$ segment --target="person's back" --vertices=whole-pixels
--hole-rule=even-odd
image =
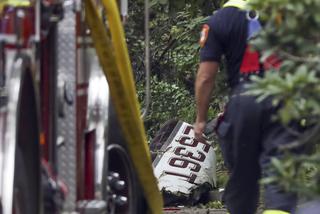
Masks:
[[[228,75],[228,84],[232,87],[238,84],[239,80],[239,72],[242,61],[243,55],[245,51],[247,43],[247,26],[248,22],[246,18],[246,12],[239,9],[235,7],[227,7],[219,10],[212,16],[210,18],[208,22],[209,30],[209,34],[213,34],[215,36],[210,36],[201,50],[201,54],[200,61],[215,61],[220,62],[222,55],[225,55]]]

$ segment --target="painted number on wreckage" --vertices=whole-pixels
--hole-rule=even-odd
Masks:
[[[187,193],[192,186],[193,185],[200,184],[206,182],[211,183],[213,186],[215,175],[215,154],[212,146],[207,141],[199,141],[195,139],[192,125],[183,122],[180,128],[166,149],[166,151],[162,156],[159,162],[155,167],[155,174],[159,181],[159,185],[160,189],[164,188],[173,192],[177,191]]]

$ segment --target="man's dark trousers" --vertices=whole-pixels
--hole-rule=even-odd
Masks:
[[[263,172],[263,177],[270,175],[270,162],[272,157],[282,158],[282,152],[278,149],[280,145],[291,143],[296,137],[294,136],[278,122],[273,120],[273,115],[275,115],[277,109],[272,105],[271,98],[258,103],[255,97],[242,94],[246,92],[245,85],[244,81],[233,88],[231,97],[226,109],[225,115],[217,130],[221,148],[227,168],[230,170],[230,177],[225,190],[224,199],[228,209],[231,214],[255,214],[259,198],[259,180]],[[275,185],[266,185],[264,192],[264,200],[266,209],[287,211],[292,213],[295,208],[297,200],[295,194],[286,193],[279,187]]]

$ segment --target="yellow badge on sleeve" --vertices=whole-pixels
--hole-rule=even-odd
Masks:
[[[199,43],[201,48],[204,47],[205,44],[207,40],[210,27],[208,26],[210,25],[205,24],[204,26],[203,24],[202,30],[200,36],[200,38]]]

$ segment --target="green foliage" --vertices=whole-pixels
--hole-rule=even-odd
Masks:
[[[263,50],[262,60],[275,52],[283,61],[281,68],[278,72],[268,73],[264,79],[255,78],[256,84],[251,86],[252,90],[252,94],[258,95],[260,100],[271,95],[274,97],[275,105],[282,101],[283,107],[280,113],[280,117],[284,123],[294,120],[305,118],[312,124],[317,123],[316,118],[320,116],[319,92],[320,62],[319,58],[320,44],[320,39],[318,31],[320,24],[319,13],[317,12],[320,8],[320,2],[316,0],[301,1],[295,0],[291,1],[285,0],[265,0],[267,1],[252,0],[250,3],[254,9],[258,9],[262,17],[266,18],[266,24],[260,36],[252,42],[258,49]]]
[[[195,110],[194,97],[189,94],[185,89],[180,87],[176,84],[170,84],[166,82],[162,81],[158,81],[156,77],[154,77],[151,82],[152,86],[151,94],[152,100],[150,110],[150,112],[145,119],[145,124],[148,128],[148,133],[149,137],[153,137],[156,131],[159,130],[161,124],[172,118],[178,118],[190,123],[193,123],[195,116]],[[139,90],[139,97],[142,101],[144,93],[143,90]]]
[[[206,204],[199,207],[202,207],[200,208],[215,209],[221,209],[225,208],[221,201],[211,201]]]
[[[160,80],[178,81],[185,85],[194,80],[194,75],[197,69],[199,47],[198,42],[202,25],[213,12],[223,4],[226,0],[214,0],[210,1],[198,0],[151,0],[150,17],[150,33],[151,63],[152,73],[157,76]],[[143,80],[144,72],[144,27],[144,0],[138,0],[136,1],[130,1],[129,19],[126,26],[126,30],[128,46],[136,77],[138,82]],[[193,85],[188,85],[186,90],[193,91]]]
[[[283,107],[279,112],[280,120],[287,125],[292,120],[299,120],[303,118],[307,119],[309,122],[314,123],[318,122],[317,118],[320,114],[320,93],[319,79],[316,75],[316,71],[308,71],[306,66],[304,64],[296,68],[296,72],[292,73],[288,72],[282,72],[285,68],[283,65],[280,71],[284,75],[280,75],[276,72],[270,72],[266,74],[265,78],[252,78],[256,84],[249,87],[253,90],[250,93],[258,96],[258,102],[269,96],[274,96],[274,105],[279,105],[280,101]]]
[[[154,133],[158,130],[160,125],[167,120],[174,118],[178,118],[192,124],[195,118],[194,86],[195,76],[199,61],[199,47],[198,42],[202,25],[207,20],[208,16],[225,1],[202,1],[188,0],[184,1],[180,0],[151,0],[150,17],[150,37],[151,73],[153,77],[151,86],[152,96],[152,104],[150,113],[146,119],[145,124],[149,139],[153,137]],[[143,102],[145,78],[144,51],[145,44],[144,39],[144,29],[140,26],[144,25],[144,0],[138,0],[136,1],[130,1],[129,19],[126,25],[126,30],[128,46],[138,87],[139,99]],[[213,97],[212,107],[209,113],[211,119],[218,113],[221,107],[219,104],[223,96]]]
[[[264,29],[257,39],[252,42],[255,47],[263,51],[262,59],[267,58],[270,54],[275,53],[280,57],[283,63],[278,71],[270,70],[263,79],[258,78],[254,78],[254,83],[250,86],[252,94],[256,95],[260,101],[268,97],[272,96],[274,105],[280,105],[281,107],[278,113],[278,117],[284,124],[288,124],[293,121],[300,121],[300,125],[307,129],[300,136],[298,140],[287,147],[284,151],[302,146],[310,148],[319,143],[320,139],[320,83],[320,39],[319,35],[320,19],[319,11],[320,9],[320,0],[266,0],[262,1],[258,0],[250,0],[251,8],[258,10],[265,23]],[[271,183],[275,182],[279,183],[288,190],[294,191],[306,196],[311,196],[318,197],[320,194],[319,176],[320,163],[319,159],[320,153],[319,149],[314,150],[307,156],[293,157],[289,155],[281,161],[274,159],[272,162],[274,176],[265,179],[264,182]]]
[[[226,0],[214,0],[210,1],[206,0],[152,0],[151,6],[158,5],[162,5],[167,6],[171,14],[184,9],[186,5],[187,5],[192,7],[194,12],[197,13],[197,11],[201,11],[202,14],[207,15],[211,14],[213,11],[221,7],[224,2],[226,2]]]
[[[225,187],[229,176],[228,174],[228,170],[225,166],[224,161],[222,154],[222,153],[219,146],[218,145],[215,149],[216,159],[217,163],[216,164],[217,182],[217,187]],[[215,142],[217,142],[217,139],[215,139]]]
[[[296,157],[294,160],[292,157],[288,156],[282,161],[275,159],[272,160],[272,170],[273,176],[263,179],[262,183],[271,183],[276,182],[282,186],[285,190],[297,192],[302,196],[310,199],[316,196],[320,196],[320,192],[319,183],[320,179],[319,166],[320,158],[318,154],[314,154],[310,156],[305,156],[307,155]]]

